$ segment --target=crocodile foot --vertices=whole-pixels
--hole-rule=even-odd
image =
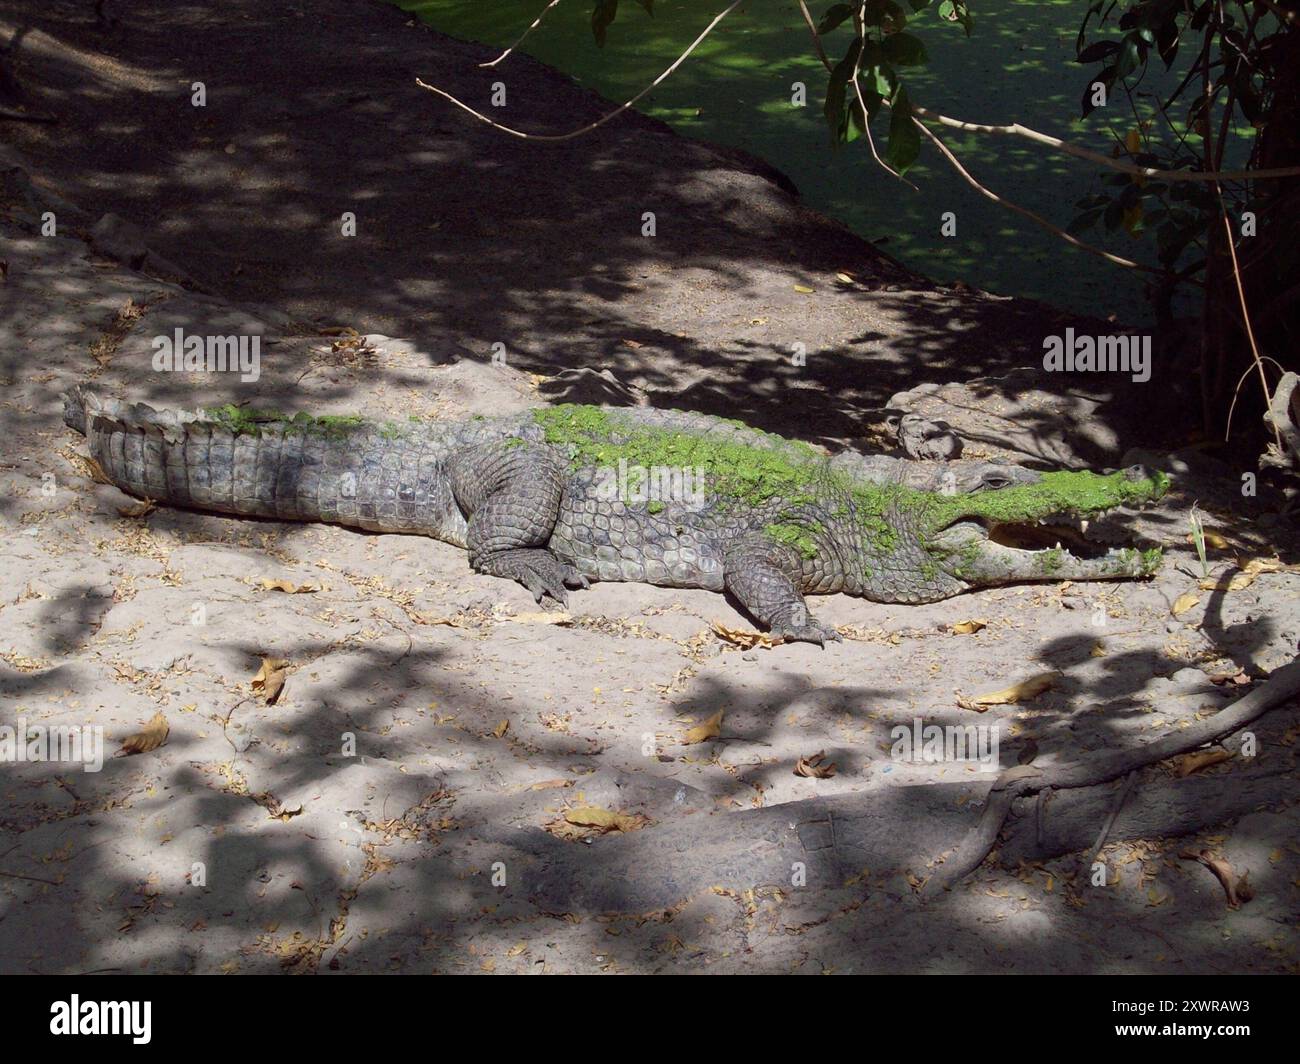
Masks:
[[[827,641],[834,642],[842,641],[843,636],[832,626],[823,624],[811,616],[804,607],[796,607],[788,611],[787,615],[779,619],[774,619],[770,628],[770,636],[785,642],[811,642],[823,647]]]
[[[479,569],[486,574],[516,580],[528,589],[539,604],[545,594],[567,608],[568,598],[566,587],[589,588],[589,581],[571,565],[563,561],[550,551],[542,548],[517,548],[497,552],[483,559]]]

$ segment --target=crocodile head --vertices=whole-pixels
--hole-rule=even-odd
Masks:
[[[978,587],[1025,581],[1101,580],[1142,577],[1153,573],[1160,565],[1161,551],[1104,545],[1088,540],[1089,524],[1113,509],[1137,507],[1160,498],[1168,488],[1169,477],[1138,466],[1107,474],[1067,471],[1025,475],[1023,470],[1004,486],[986,483],[958,494],[931,496],[921,531],[925,549],[952,594]]]

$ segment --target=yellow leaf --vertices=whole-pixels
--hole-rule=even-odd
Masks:
[[[703,743],[717,737],[720,733],[724,710],[719,710],[705,722],[691,728],[686,732],[683,742],[688,745]]]
[[[971,701],[978,706],[987,706],[1018,703],[1029,700],[1053,687],[1060,676],[1058,672],[1050,671],[1037,674],[998,691],[985,695],[978,696]]]
[[[568,625],[572,623],[572,618],[569,613],[561,611],[534,611],[504,616],[499,619],[514,623],[556,625]]]
[[[1230,545],[1228,541],[1219,533],[1209,530],[1204,530],[1202,534],[1206,547],[1223,550],[1229,549]],[[1195,536],[1189,532],[1185,540],[1190,544],[1195,544]]]
[[[258,672],[252,680],[251,685],[253,690],[262,694],[267,705],[274,704],[283,689],[286,677],[285,668],[290,664],[287,660],[275,658],[263,658]]]
[[[952,635],[963,635],[972,634],[981,630],[987,627],[987,621],[980,619],[973,619],[953,624],[950,629]]]
[[[492,734],[499,739],[505,735],[509,728],[510,723],[508,719],[503,719],[493,730]]]
[[[299,585],[284,579],[262,579],[258,586],[263,590],[275,590],[291,594],[298,594],[313,593],[321,590],[320,585],[309,583]]]
[[[1191,592],[1187,592],[1180,596],[1174,603],[1171,610],[1172,616],[1176,618],[1197,605],[1200,600],[1199,596]]]
[[[793,771],[796,776],[824,779],[834,777],[838,766],[834,763],[825,764],[825,751],[819,751],[818,753],[798,760]]]
[[[1244,559],[1237,559],[1238,572],[1234,573],[1229,570],[1216,577],[1208,577],[1201,582],[1200,587],[1206,590],[1238,591],[1250,586],[1259,575],[1266,573],[1289,572],[1300,572],[1300,565],[1285,565],[1277,558],[1258,558]]]
[[[1141,148],[1141,140],[1140,131],[1135,128],[1129,131],[1126,136],[1125,143],[1126,150],[1131,154],[1136,154],[1140,152]]]
[[[741,629],[732,629],[715,620],[711,625],[713,631],[721,638],[728,642],[746,649],[758,646],[769,648],[776,645],[772,637],[765,633]]]
[[[564,819],[567,823],[580,827],[596,828],[602,831],[632,831],[644,826],[645,821],[643,817],[616,812],[599,807],[586,806],[567,810],[564,815]]]
[[[802,285],[795,285],[794,290],[799,293],[808,294],[813,293],[814,289],[810,287]]]
[[[1216,748],[1210,750],[1195,752],[1171,759],[1171,764],[1177,777],[1184,778],[1200,770],[1225,761],[1233,756],[1232,752],[1221,748]]]
[[[169,734],[169,725],[163,713],[158,711],[146,724],[141,732],[128,736],[122,743],[121,752],[128,755],[137,754],[154,750],[161,746],[166,740]]]

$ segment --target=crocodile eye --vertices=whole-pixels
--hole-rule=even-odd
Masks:
[[[980,485],[982,488],[993,489],[998,489],[1010,486],[1012,483],[1012,478],[1006,473],[994,470],[990,470],[982,474]]]

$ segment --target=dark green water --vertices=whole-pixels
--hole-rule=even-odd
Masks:
[[[745,149],[777,166],[794,180],[807,204],[836,218],[918,271],[941,281],[959,280],[1001,294],[1029,296],[1074,309],[1139,323],[1150,319],[1137,274],[1068,247],[1030,222],[982,198],[954,172],[929,143],[909,175],[914,191],[875,166],[863,141],[832,151],[821,112],[826,79],[796,5],[786,0],[753,0],[727,18],[681,68],[638,106],[687,135]],[[1023,124],[1107,152],[1135,123],[1122,98],[1083,124],[1075,121],[1086,70],[1072,60],[1082,0],[975,0],[975,36],[968,40],[959,26],[940,21],[933,6],[914,18],[909,28],[926,41],[931,64],[909,77],[912,99],[936,111],[972,122]],[[726,5],[724,1],[657,0],[653,19],[632,0],[625,0],[603,50],[595,45],[590,29],[591,0],[561,0],[521,49],[620,103],[652,81]],[[1065,227],[1076,213],[1072,204],[1097,186],[1096,168],[1018,139],[946,131],[940,134],[973,174],[997,192]],[[513,42],[545,5],[545,0],[403,0],[402,5],[452,36],[504,46]],[[1086,238],[1128,258],[1151,261],[1151,242],[1094,229]],[[848,30],[840,30],[827,41],[834,60],[845,51]],[[807,84],[807,107],[791,106],[792,83]],[[941,236],[942,215],[956,214],[956,237]],[[809,5],[819,17],[828,0]]]

